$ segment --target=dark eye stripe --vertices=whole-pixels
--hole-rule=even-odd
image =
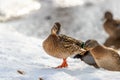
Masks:
[[[58,28],[56,24],[55,23],[53,29],[57,29],[58,31]]]
[[[91,41],[92,40],[87,40],[85,43],[85,45],[88,45]]]

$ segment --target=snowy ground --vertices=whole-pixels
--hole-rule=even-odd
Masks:
[[[120,78],[120,73],[118,72],[114,72],[101,69],[98,69],[98,70],[91,66],[89,66],[83,62],[78,59],[76,59],[68,58],[69,67],[64,69],[57,69],[51,68],[60,64],[62,60],[57,59],[49,56],[43,51],[42,46],[42,41],[41,39],[37,39],[32,37],[28,37],[17,32],[16,31],[14,28],[10,27],[9,28],[3,25],[0,25],[0,65],[0,80],[38,80],[39,78],[43,78],[43,80],[119,80]],[[24,76],[18,73],[17,74],[17,70],[20,70],[25,72]]]
[[[50,29],[55,21],[60,21],[62,24],[62,33],[64,33],[68,35],[73,36],[78,39],[87,40],[88,38],[92,38],[96,39],[100,42],[103,43],[107,35],[104,31],[102,27],[102,23],[101,19],[105,10],[111,10],[115,14],[115,18],[120,18],[120,12],[118,12],[118,9],[120,9],[119,0],[99,0],[99,3],[95,0],[82,0],[79,2],[75,1],[73,5],[70,1],[74,1],[75,0],[67,0],[66,1],[65,4],[60,3],[55,0],[40,0],[40,3],[37,3],[33,4],[35,0],[26,0],[26,4],[26,5],[24,5],[19,3],[23,2],[19,0],[18,0],[19,2],[18,9],[26,7],[27,8],[29,9],[28,13],[32,10],[34,10],[40,8],[38,11],[35,11],[30,14],[20,18],[7,21],[6,17],[3,17],[6,19],[5,22],[1,22],[0,25],[0,76],[0,80],[39,80],[39,78],[43,78],[43,80],[119,80],[120,78],[120,72],[115,72],[109,71],[102,69],[96,69],[93,67],[86,64],[78,59],[68,58],[69,67],[64,69],[57,69],[51,68],[57,66],[63,61],[59,59],[57,59],[47,55],[44,51],[42,47],[42,42],[44,37],[45,39],[48,34],[49,34]],[[17,71],[18,70],[24,71],[24,75],[19,74]],[[29,6],[25,7],[28,5],[36,5],[34,4],[38,5],[31,8]],[[4,6],[0,9],[6,9],[4,10],[7,11],[8,7],[7,9],[4,5],[1,6]],[[16,10],[13,9],[14,13],[15,15],[16,11]],[[8,13],[11,18],[13,15]],[[61,0],[60,2],[65,1],[65,0]],[[1,1],[7,1],[5,0],[0,0]],[[11,1],[15,1],[17,0],[13,0]],[[27,13],[22,14],[23,15]],[[41,3],[41,8],[40,6]]]

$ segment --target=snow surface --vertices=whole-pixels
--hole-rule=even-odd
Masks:
[[[55,5],[55,6],[60,7],[64,7],[62,8],[67,7],[71,7],[81,5],[85,5],[87,3],[91,3],[89,4],[93,3],[97,3],[105,0],[98,0],[100,1],[96,0],[53,0]]]
[[[39,9],[41,5],[39,5],[41,4],[34,0],[0,0],[0,21],[5,21],[9,19],[16,18],[17,18],[24,15],[29,13],[31,11]]]
[[[36,5],[40,5],[41,4],[41,8],[37,11],[35,11],[30,14],[23,17],[19,19],[14,19],[9,21],[1,22],[0,25],[0,80],[39,80],[39,78],[43,78],[43,80],[119,80],[120,78],[120,72],[114,71],[110,71],[102,69],[97,69],[93,67],[86,64],[80,60],[78,59],[74,59],[69,57],[68,60],[69,67],[67,68],[61,69],[57,69],[51,68],[58,66],[63,61],[61,60],[50,56],[45,53],[42,47],[42,42],[46,37],[49,33],[50,29],[55,21],[60,21],[62,24],[62,33],[64,33],[68,35],[73,36],[78,39],[87,40],[88,38],[92,38],[96,39],[100,42],[102,43],[106,39],[107,35],[104,31],[102,25],[103,21],[101,21],[102,15],[103,17],[103,12],[107,10],[111,10],[115,14],[115,18],[120,18],[120,12],[117,10],[120,9],[119,0],[98,0],[100,1],[92,0],[79,0],[82,2],[78,2],[78,0],[74,0],[76,1],[72,5],[70,1],[75,1],[73,0],[66,0],[64,5],[60,0],[56,1],[58,0],[40,0],[40,2],[37,2]],[[29,5],[33,4],[35,0],[24,0]],[[26,73],[22,75],[17,72],[17,70],[20,70],[25,72]],[[9,1],[11,2],[6,2],[3,4],[13,3],[17,0],[11,0],[14,2]],[[4,9],[3,10],[2,12],[5,12],[7,15],[7,12],[3,11],[8,9],[3,5]],[[22,0],[18,0],[20,4],[21,6],[23,0]],[[27,9],[35,10],[34,6],[30,8]],[[15,10],[18,10],[22,7],[18,6],[19,8]],[[7,0],[0,0],[1,1],[3,2]],[[40,6],[37,6],[37,10],[40,7]],[[13,14],[15,14],[14,10],[13,8]],[[12,11],[11,7],[10,10]],[[24,12],[23,15],[25,14]]]
[[[42,46],[42,41],[41,39],[37,39],[32,37],[28,37],[17,32],[16,31],[14,28],[10,27],[9,28],[3,25],[0,25],[0,65],[0,80],[38,80],[39,78],[43,78],[43,80],[119,80],[120,78],[120,72],[115,72],[109,71],[102,69],[96,69],[93,67],[86,64],[78,59],[76,59],[68,58],[69,67],[67,68],[61,69],[57,69],[51,68],[59,65],[62,61],[62,60],[54,58],[50,56],[49,56],[43,51]],[[17,70],[20,70],[25,72],[24,76],[18,73],[17,74]]]

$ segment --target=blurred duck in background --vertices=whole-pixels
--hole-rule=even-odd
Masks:
[[[113,18],[113,14],[109,11],[105,12],[105,13],[104,17],[106,21],[104,23],[104,28],[106,32],[107,32],[110,37],[116,38],[120,37],[120,20],[116,20]]]
[[[113,14],[109,11],[106,11],[104,15],[105,21],[103,25],[103,26],[105,30],[108,34],[109,36],[107,40],[106,38],[106,40],[104,44],[104,45],[108,47],[113,47],[115,49],[119,49],[120,47],[120,20],[116,20],[113,18]]]

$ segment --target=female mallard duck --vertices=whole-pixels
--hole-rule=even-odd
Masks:
[[[87,50],[89,50],[96,62],[99,67],[102,68],[113,71],[120,71],[120,57],[118,53],[114,50],[111,48],[107,48],[109,47],[102,46],[95,40],[87,40],[85,43],[84,49],[85,48]]]
[[[118,20],[114,20],[113,18],[113,14],[111,12],[107,11],[105,14],[105,16],[104,16],[106,20],[104,24],[104,28],[107,33],[109,34],[109,38],[105,41],[104,45],[108,47],[113,47],[115,49],[119,49],[120,47],[120,21]]]
[[[68,65],[66,60],[67,58],[68,57],[76,53],[80,53],[81,55],[85,53],[83,52],[85,52],[87,51],[81,48],[82,42],[82,41],[77,40],[73,38],[69,37],[65,35],[59,35],[61,25],[59,24],[61,23],[56,22],[52,28],[51,31],[51,33],[43,43],[43,47],[47,54],[48,54],[54,57],[58,58],[62,58],[63,59],[63,63],[59,66],[55,68],[61,68],[69,66]]]
[[[113,14],[111,12],[107,11],[107,13],[106,11],[104,17],[106,20],[104,24],[104,28],[105,30],[109,35],[110,36],[114,38],[120,37],[120,20],[114,20],[113,18]]]

